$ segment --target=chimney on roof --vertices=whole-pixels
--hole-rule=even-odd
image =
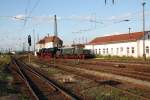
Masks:
[[[57,30],[57,17],[58,16],[54,15],[54,36],[57,36],[58,35]]]
[[[48,36],[49,38],[49,34],[48,32]]]

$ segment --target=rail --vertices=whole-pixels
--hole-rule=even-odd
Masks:
[[[39,93],[42,94],[43,98],[49,99],[47,97],[43,97],[45,96],[44,94],[37,85],[37,84],[34,83],[35,80],[32,79],[34,79],[38,80],[39,82],[39,80],[45,83],[47,86],[48,87],[52,88],[52,90],[57,91],[58,91],[66,98],[68,99],[66,100],[80,100],[80,98],[64,89],[64,88],[61,87],[52,80],[51,80],[46,76],[45,76],[41,73],[37,71],[31,67],[20,61],[14,58],[13,57],[12,61],[14,65],[14,69],[16,69],[19,76],[24,82],[28,88],[30,92],[34,98],[34,99],[39,100],[43,99],[42,98],[40,94],[39,96]]]

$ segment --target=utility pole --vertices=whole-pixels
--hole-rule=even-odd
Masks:
[[[55,43],[56,42],[55,39],[58,35],[57,28],[57,17],[58,16],[54,15],[54,34],[53,43],[53,47],[58,47],[58,45],[59,44]],[[54,65],[55,67],[56,59],[56,55],[54,53]]]
[[[58,35],[57,28],[57,17],[58,16],[54,15],[54,35],[57,36]]]
[[[57,28],[57,17],[58,16],[54,15],[54,34],[53,43],[53,47],[57,47],[59,46],[55,43],[55,39],[58,35]]]
[[[129,37],[131,40],[131,28],[130,27],[128,28],[129,32]]]
[[[85,44],[87,44],[87,38],[86,36]]]
[[[146,60],[145,47],[145,8],[146,2],[143,1],[142,3],[143,11],[143,56],[144,60]]]
[[[131,32],[131,28],[129,26],[128,30],[129,28],[129,35]]]
[[[39,42],[39,34],[37,34],[37,42]]]
[[[80,44],[80,36],[79,39],[79,43],[77,44]]]
[[[75,45],[74,39],[73,41],[73,45]]]
[[[82,44],[84,44],[84,35],[82,38]]]
[[[34,55],[36,55],[35,48],[35,30],[33,28],[33,36],[34,48]]]
[[[23,53],[25,50],[25,42],[23,42]]]

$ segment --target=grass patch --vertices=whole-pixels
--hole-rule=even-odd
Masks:
[[[131,56],[117,56],[105,55],[106,56],[100,55],[96,55],[95,58],[98,59],[108,60],[112,60],[125,61],[146,61],[142,58],[144,57],[140,57],[136,58]],[[147,61],[150,61],[150,57],[147,57]]]
[[[11,94],[16,94],[17,92],[13,86],[12,86],[10,82],[12,81],[12,77],[9,72],[8,69],[9,64],[8,66],[9,62],[10,64],[10,56],[8,55],[0,55],[0,96],[5,96]]]
[[[14,86],[11,84],[13,79],[13,77],[11,75],[10,71],[8,70],[9,64],[11,60],[11,59],[10,55],[0,55],[0,97],[5,96],[12,96],[10,95],[15,94],[18,98],[20,100],[29,100],[29,98],[23,94],[18,91],[17,92],[16,86]]]
[[[53,68],[49,68],[48,70],[48,74],[51,75],[57,74],[61,73],[61,71],[57,69]]]
[[[150,95],[149,91],[143,90],[144,89],[133,88],[129,88],[127,91],[131,92],[138,95],[146,97],[150,99]]]
[[[86,91],[84,91],[85,93],[91,97],[95,97],[95,100],[140,100],[140,98],[135,97],[122,92],[116,89],[111,89],[105,86],[98,86],[100,87],[95,87],[90,89]]]

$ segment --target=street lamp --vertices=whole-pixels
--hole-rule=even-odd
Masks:
[[[130,35],[131,32],[131,29],[133,28],[130,27],[128,28],[129,32],[129,38],[132,39],[131,37],[131,33]]]
[[[146,60],[145,47],[145,6],[146,2],[142,2],[143,12],[143,56],[144,60]]]
[[[127,22],[131,21],[128,19],[124,19],[126,20],[122,20],[114,22],[115,23]]]
[[[129,35],[131,32],[131,27],[129,27],[128,29],[129,31]]]

